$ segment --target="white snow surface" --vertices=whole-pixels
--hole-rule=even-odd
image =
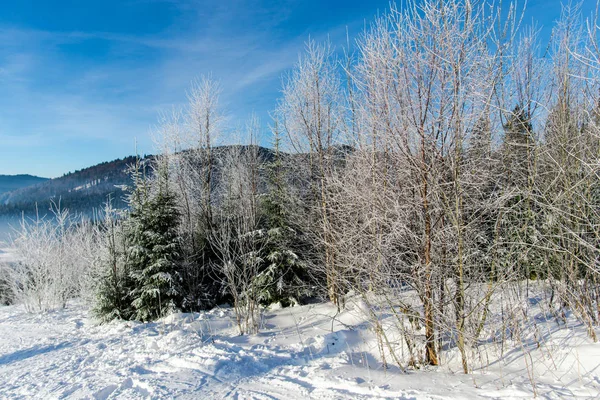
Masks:
[[[522,350],[507,351],[503,360],[486,360],[486,368],[475,368],[471,375],[461,373],[459,360],[450,350],[443,366],[403,372],[396,367],[382,368],[375,339],[360,311],[360,304],[350,305],[333,321],[336,309],[328,303],[287,308],[275,308],[265,312],[261,332],[256,335],[237,336],[231,308],[217,308],[207,312],[190,314],[175,314],[155,323],[115,322],[99,326],[84,304],[76,302],[63,310],[42,314],[28,314],[19,306],[0,306],[0,398],[37,399],[286,399],[408,399],[533,398],[532,374],[538,398],[600,398],[600,345],[587,339],[584,327],[577,325],[554,329],[549,326],[541,347],[533,346],[524,357]]]

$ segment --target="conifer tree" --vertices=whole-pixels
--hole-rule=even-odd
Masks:
[[[134,178],[135,184],[130,200],[131,211],[127,223],[126,235],[127,239],[126,261],[134,286],[129,295],[134,310],[133,319],[144,321],[154,320],[165,315],[179,307],[181,294],[180,247],[176,229],[180,218],[175,206],[175,198],[169,189],[166,165],[159,160],[159,164],[155,172],[156,190],[152,193],[149,179],[145,176],[144,167],[137,171]]]
[[[517,105],[509,116],[508,120],[504,126],[505,134],[503,148],[503,158],[506,181],[506,185],[517,187],[523,189],[528,185],[532,170],[531,166],[532,156],[532,150],[535,145],[533,138],[533,128],[531,122],[531,116],[527,110],[521,105]]]
[[[277,302],[287,305],[297,301],[303,296],[310,294],[309,285],[309,279],[302,259],[301,250],[298,245],[301,241],[298,231],[292,227],[291,218],[289,210],[293,205],[287,192],[282,156],[280,149],[280,133],[276,122],[274,133],[274,146],[275,156],[273,161],[268,168],[268,193],[263,197],[262,206],[263,218],[267,235],[263,252],[265,265],[255,279],[255,286],[260,288],[259,301],[265,304]]]
[[[504,166],[503,170],[505,178],[502,189],[504,193],[504,212],[502,216],[502,236],[503,244],[500,250],[504,259],[509,261],[508,271],[513,271],[526,278],[536,278],[539,274],[543,256],[536,251],[538,244],[541,213],[535,199],[536,145],[531,120],[532,116],[523,105],[517,105],[504,126],[505,134],[502,152]]]

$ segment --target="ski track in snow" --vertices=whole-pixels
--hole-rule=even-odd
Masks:
[[[273,311],[266,314],[263,328],[258,335],[236,336],[230,309],[219,309],[197,314],[176,314],[155,323],[116,322],[97,326],[84,305],[76,304],[64,310],[39,315],[26,313],[18,306],[0,307],[0,398],[30,399],[170,399],[384,399],[497,398],[532,398],[527,376],[519,368],[511,375],[510,368],[519,362],[517,354],[508,353],[501,376],[490,372],[467,376],[440,370],[418,371],[405,374],[394,368],[383,371],[374,354],[358,350],[368,335],[366,330],[348,329],[349,323],[359,328],[363,322],[349,315],[344,323],[331,332],[331,315],[336,313],[330,305],[305,306]],[[598,367],[569,376],[573,368],[567,364],[562,370],[546,371],[547,379],[540,379],[537,388],[542,398],[600,398],[600,381]],[[587,344],[578,349],[593,358],[600,355],[599,345]],[[584,376],[588,380],[579,382],[573,376]]]

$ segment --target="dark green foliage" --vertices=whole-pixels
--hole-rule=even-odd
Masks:
[[[179,259],[180,253],[178,239],[175,230],[177,223],[178,215],[174,207],[174,197],[162,193],[148,201],[140,212],[132,212],[131,219],[138,225],[133,228],[131,239],[133,245],[129,248],[130,272],[136,286],[130,294],[135,311],[135,318],[144,321],[153,320],[169,313],[178,307],[180,294],[180,286]]]
[[[145,166],[138,159],[131,170],[134,185],[127,199],[130,209],[127,219],[123,222],[122,253],[117,251],[118,240],[112,224],[107,233],[108,243],[107,271],[101,282],[96,313],[102,320],[106,321],[117,318],[145,321],[155,320],[179,308],[181,303],[181,258],[180,239],[177,233],[179,215],[175,206],[175,197],[169,190],[166,174],[158,173],[154,192],[145,172]]]
[[[177,229],[179,218],[175,205],[175,197],[169,192],[168,183],[165,176],[159,173],[157,193],[151,193],[145,178],[137,178],[135,192],[126,230],[128,247],[126,251],[126,266],[133,281],[134,286],[128,296],[131,300],[134,310],[133,316],[136,320],[147,321],[154,320],[168,314],[179,307],[181,300],[181,252]]]
[[[183,256],[182,281],[182,290],[183,296],[181,309],[186,312],[194,312],[209,309],[222,302],[227,302],[230,300],[223,297],[224,290],[222,284],[223,278],[210,266],[218,262],[218,254],[213,248],[209,239],[210,231],[211,227],[202,226],[197,228],[192,237],[191,233],[185,232],[180,239],[183,245],[187,247],[188,253]],[[194,246],[190,246],[193,240]]]
[[[108,322],[114,320],[130,320],[133,316],[133,309],[130,301],[128,301],[128,290],[132,287],[133,283],[126,271],[121,267],[121,269],[107,269],[99,284],[96,304],[93,311],[96,316],[103,322]]]
[[[260,288],[258,301],[264,304],[269,304],[280,301],[284,306],[297,302],[303,297],[311,295],[310,280],[303,257],[302,246],[302,238],[297,227],[293,224],[290,212],[293,206],[292,202],[288,194],[279,146],[279,139],[276,135],[275,142],[275,158],[268,166],[269,171],[268,190],[267,194],[262,197],[261,210],[266,231],[265,244],[262,258],[264,266],[255,279],[255,285]]]
[[[245,225],[231,222],[245,198],[223,198],[218,206],[223,212],[211,216],[210,223],[204,218],[194,218],[194,226],[183,226],[174,195],[170,189],[166,163],[161,164],[161,159],[153,160],[158,166],[151,174],[147,174],[145,162],[138,159],[130,171],[132,185],[125,200],[129,210],[121,222],[116,217],[105,220],[106,238],[105,272],[99,284],[96,314],[103,322],[117,319],[149,321],[159,318],[174,310],[194,311],[211,308],[220,302],[231,300],[222,272],[215,267],[223,257],[221,248],[215,247],[213,234],[226,223],[234,228],[231,246],[238,250],[240,238],[244,238],[244,252],[239,254],[240,269],[249,261],[257,268],[241,298],[250,298],[264,305],[280,301],[284,306],[299,302],[312,294],[313,280],[308,271],[307,262],[311,247],[301,228],[293,219],[293,209],[298,206],[288,192],[288,181],[278,148],[273,156],[271,152],[265,165],[267,173],[263,181],[257,172],[260,167],[256,166],[256,224]]]
[[[295,231],[289,228],[273,228],[267,231],[266,244],[263,251],[265,255],[263,259],[264,266],[254,280],[254,286],[259,288],[258,302],[265,305],[278,302],[285,306],[300,302],[302,298],[311,294],[308,275],[304,263],[292,245],[293,239],[298,236]]]
[[[537,145],[534,137],[530,114],[519,104],[513,111],[504,127],[505,133],[502,151],[504,180],[502,184],[503,195],[505,199],[503,206],[504,212],[499,216],[500,244],[498,251],[499,258],[511,264],[504,267],[505,271],[513,271],[523,278],[536,278],[545,272],[543,254],[539,249],[540,230],[543,219],[542,210],[537,203],[537,190],[534,184],[536,155]]]
[[[504,126],[505,132],[503,147],[503,159],[506,185],[525,187],[530,183],[529,181],[533,168],[533,152],[535,145],[535,141],[533,135],[533,128],[531,124],[531,117],[528,111],[521,105],[517,105],[509,117],[508,120]]]
[[[9,283],[6,277],[2,276],[2,269],[1,271],[2,266],[0,266],[0,305],[10,305],[12,302],[13,298],[13,294]]]

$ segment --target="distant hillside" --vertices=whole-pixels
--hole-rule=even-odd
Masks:
[[[16,220],[24,213],[27,217],[35,216],[37,207],[40,215],[47,214],[52,200],[56,202],[60,201],[61,208],[74,212],[88,214],[103,207],[109,195],[113,198],[113,207],[124,209],[126,205],[123,198],[125,194],[121,187],[131,183],[127,171],[128,166],[135,162],[135,156],[130,156],[125,158],[103,163],[68,174],[58,178],[47,180],[4,193],[0,192],[0,241],[2,230],[2,221],[10,220],[14,226]],[[220,146],[213,148],[212,152],[213,162],[213,189],[217,188],[220,182],[222,167],[231,146]],[[273,150],[259,146],[258,154],[264,163],[272,162],[274,158]],[[288,164],[294,164],[308,162],[302,154],[284,154]],[[337,146],[335,156],[341,160],[345,158],[353,149],[348,146]],[[259,191],[266,191],[267,169],[263,169],[259,185]],[[241,146],[241,151],[247,151],[250,146]],[[150,160],[155,157],[150,155],[145,158]],[[189,153],[185,151],[181,154],[185,155]]]
[[[129,184],[129,178],[126,172],[127,166],[135,162],[135,157],[131,156],[125,158],[103,163],[68,174],[58,178],[37,182],[32,185],[7,192],[0,192],[0,216],[22,215],[20,213],[34,214],[37,206],[41,212],[45,213],[48,209],[51,200],[57,201],[60,199],[61,206],[75,212],[82,212],[87,213],[102,206],[110,193],[117,207],[122,207],[122,190],[117,186]]]
[[[123,199],[124,193],[121,187],[131,183],[127,171],[128,166],[135,162],[135,156],[103,163],[71,173],[55,179],[38,181],[32,185],[4,193],[0,192],[0,243],[4,240],[8,240],[8,236],[14,227],[18,227],[23,213],[26,218],[34,218],[37,210],[40,216],[47,215],[53,199],[56,203],[60,199],[61,207],[75,213],[81,213],[89,216],[93,211],[102,209],[110,194],[115,208],[125,209],[126,205]],[[213,164],[213,190],[219,186],[222,174],[222,167],[231,146],[220,146],[212,149]],[[287,154],[283,153],[285,167],[309,162],[305,154]],[[267,164],[273,161],[275,156],[273,150],[267,148],[259,147],[258,152],[260,158]],[[267,179],[268,167],[261,170],[258,189],[261,193],[267,190]],[[354,149],[348,146],[337,146],[335,157],[341,161]],[[303,183],[292,179],[291,184],[295,185]],[[242,151],[247,151],[250,146],[241,146]],[[145,158],[151,160],[153,155]]]
[[[135,156],[103,163],[71,173],[27,187],[0,194],[0,217],[17,217],[24,213],[30,216],[35,215],[37,205],[40,214],[46,214],[50,206],[51,200],[60,201],[61,207],[74,212],[90,214],[94,209],[101,209],[110,194],[113,200],[113,207],[125,209],[126,205],[123,200],[124,193],[120,186],[130,184],[130,178],[126,171],[128,166],[135,162]],[[214,172],[213,176],[215,188],[219,181],[222,162],[229,146],[222,146],[213,148]],[[266,162],[273,161],[273,154],[272,150],[260,147],[259,155]],[[151,160],[154,156],[147,156]]]
[[[49,179],[36,176],[28,175],[0,175],[0,196],[4,193],[27,187],[35,184],[43,182]]]

